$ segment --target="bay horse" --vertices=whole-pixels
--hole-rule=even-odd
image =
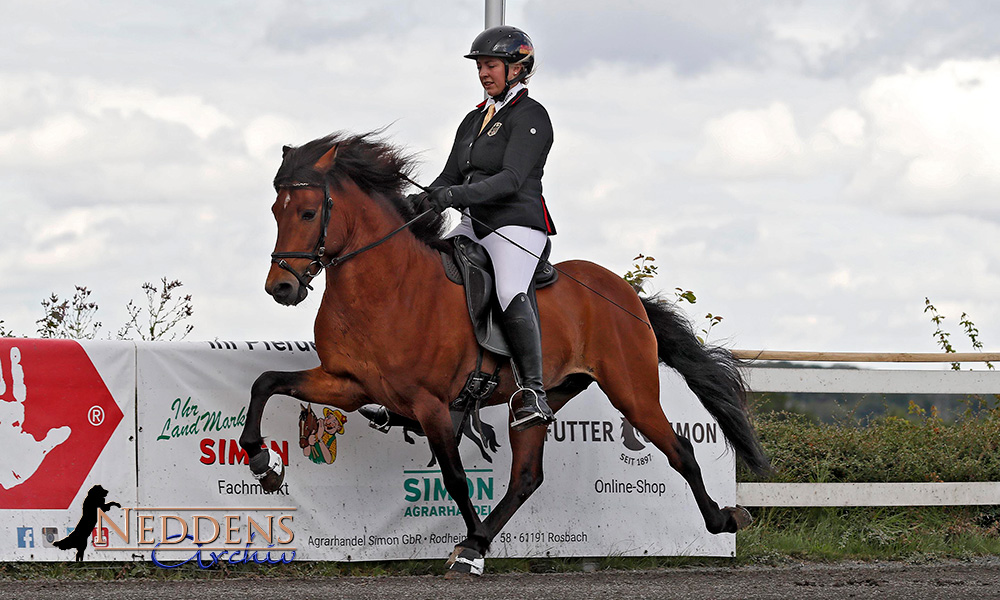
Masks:
[[[264,446],[259,424],[267,401],[274,393],[350,411],[373,402],[418,423],[441,467],[445,487],[460,509],[468,534],[448,559],[449,575],[482,574],[483,558],[495,536],[542,483],[545,426],[510,432],[512,459],[508,490],[484,521],[479,518],[470,499],[449,408],[477,363],[478,351],[462,288],[448,281],[438,252],[449,245],[440,239],[447,220],[431,211],[423,213],[402,195],[414,164],[410,157],[372,132],[361,134],[336,133],[295,148],[286,146],[274,183],[277,197],[271,209],[279,230],[264,290],[282,305],[296,305],[306,297],[312,280],[325,270],[325,290],[313,327],[320,367],[294,372],[265,372],[253,383],[247,417],[239,442],[250,458],[250,469],[266,491],[277,490],[285,474],[280,460]],[[700,343],[687,320],[663,299],[641,298],[623,278],[589,261],[573,260],[555,265],[565,277],[536,292],[542,328],[545,388],[555,411],[595,381],[618,411],[668,458],[669,464],[687,481],[709,533],[734,532],[750,523],[750,515],[741,507],[721,507],[708,495],[690,441],[674,432],[660,405],[658,363],[676,369],[722,429],[728,445],[753,472],[764,473],[770,469],[748,415],[740,363],[725,349]],[[508,363],[500,370],[500,384],[491,403],[505,402],[517,389]],[[487,354],[485,368],[494,368],[501,359]]]

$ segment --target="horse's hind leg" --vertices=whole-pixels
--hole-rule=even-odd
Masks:
[[[490,513],[484,522],[490,533],[490,539],[495,538],[516,512],[543,483],[543,449],[548,428],[534,427],[520,432],[510,431],[510,440],[512,457],[510,478],[506,493]],[[571,399],[588,387],[593,381],[589,376],[582,374],[569,376],[560,386],[547,391],[549,404],[556,413]]]
[[[750,516],[745,509],[737,507],[720,508],[707,492],[694,452],[694,448],[688,439],[675,433],[661,408],[658,395],[658,378],[629,376],[627,369],[622,369],[600,383],[602,388],[617,409],[621,411],[629,422],[661,451],[665,454],[670,464],[689,484],[708,531],[714,534],[735,531],[750,524]],[[637,384],[645,379],[645,385]]]
[[[539,487],[543,480],[543,449],[547,428],[541,427],[534,427],[520,432],[511,431],[510,440],[512,456],[510,480],[505,494],[490,513],[484,522],[490,533],[491,540],[497,535],[515,513]]]
[[[281,486],[285,470],[276,456],[264,447],[260,426],[266,402],[275,394],[289,395],[303,401],[334,406],[346,410],[354,410],[362,404],[360,393],[354,384],[346,380],[333,377],[318,367],[307,371],[285,372],[268,371],[260,375],[252,386],[250,402],[244,427],[239,440],[240,445],[247,453],[251,470],[255,477],[259,479],[263,490],[267,492],[274,492]]]

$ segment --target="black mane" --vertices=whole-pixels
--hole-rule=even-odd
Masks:
[[[341,189],[340,183],[345,177],[351,180],[367,195],[379,194],[386,198],[404,221],[408,221],[424,210],[416,211],[402,196],[403,191],[410,185],[407,179],[412,173],[415,160],[400,149],[378,138],[379,130],[355,135],[339,132],[309,142],[299,147],[285,147],[282,162],[273,181],[276,188],[297,183],[303,183],[322,186],[328,180],[335,189]],[[432,213],[409,226],[410,231],[421,241],[434,249],[447,251],[449,243],[441,239],[447,222],[441,214]],[[326,173],[320,173],[313,168],[316,162],[336,144],[338,147],[334,166]]]

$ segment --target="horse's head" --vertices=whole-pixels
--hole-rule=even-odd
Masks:
[[[401,195],[409,181],[410,159],[395,147],[377,139],[374,132],[356,135],[335,134],[315,140],[297,148],[285,147],[282,162],[274,181],[277,197],[272,209],[278,228],[278,235],[265,289],[278,303],[294,306],[304,300],[311,288],[310,283],[324,268],[339,265],[357,255],[376,247],[406,228],[419,240],[436,249],[444,246],[440,236],[447,223],[446,218],[428,211],[421,214]]]
[[[309,446],[308,437],[312,434],[317,433],[319,426],[319,421],[317,415],[313,412],[311,408],[300,404],[301,408],[299,419],[299,430],[300,438],[299,442],[300,448],[305,448]]]
[[[286,146],[284,150],[284,161],[275,182],[277,197],[272,207],[272,212],[277,223],[278,233],[271,266],[265,285],[265,291],[281,304],[296,305],[306,298],[311,287],[309,283],[324,268],[323,258],[328,254],[336,254],[345,242],[338,223],[332,223],[333,201],[327,174],[335,162],[338,146],[334,145],[307,169],[285,169],[293,149]]]

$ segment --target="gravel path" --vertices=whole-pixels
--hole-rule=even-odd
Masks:
[[[841,563],[829,565],[809,564],[777,567],[677,568],[648,571],[611,571],[559,574],[490,574],[477,581],[445,581],[439,577],[353,577],[293,579],[246,579],[179,581],[136,580],[100,582],[71,582],[52,580],[0,581],[0,598],[58,599],[89,598],[113,600],[237,598],[248,600],[259,598],[270,600],[288,598],[399,600],[434,600],[467,596],[475,600],[507,599],[611,599],[632,600],[660,598],[694,599],[743,598],[780,599],[904,598],[908,600],[1000,598],[1000,557],[919,564],[891,563]]]

